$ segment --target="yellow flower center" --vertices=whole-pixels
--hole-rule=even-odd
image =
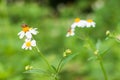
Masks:
[[[75,22],[79,22],[80,20],[80,18],[76,18],[75,21]]]
[[[27,43],[26,41],[26,46],[29,47],[31,46],[31,42],[29,40]]]
[[[25,32],[29,31],[30,28],[28,27],[24,27],[21,29]]]
[[[93,20],[92,19],[88,19],[87,22],[93,22]]]

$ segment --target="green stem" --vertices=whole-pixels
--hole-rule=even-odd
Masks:
[[[99,60],[100,60],[99,64],[100,62],[100,67],[101,67],[104,77],[105,80],[108,80],[107,74],[103,65],[102,61],[101,57]]]
[[[36,48],[38,52],[39,54],[40,52],[40,55],[46,63],[51,70],[52,68],[47,60],[44,56],[40,51],[38,47],[36,45]]]
[[[57,76],[61,69],[62,62],[64,58],[62,58],[59,63],[57,68],[55,76],[55,80],[58,80]]]
[[[56,76],[55,75],[55,80],[58,80]]]
[[[54,79],[57,80],[57,78]]]
[[[63,58],[62,58],[59,63],[57,69],[57,73],[59,73],[61,69],[62,61],[65,59]]]

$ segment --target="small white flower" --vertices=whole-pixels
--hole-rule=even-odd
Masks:
[[[90,26],[95,27],[95,23],[96,24],[92,19],[89,19],[85,22],[87,22],[86,25],[86,27],[92,27]]]
[[[84,20],[80,20],[80,21],[77,25],[77,27],[83,27],[81,28],[85,27],[87,22]]]
[[[36,41],[34,40],[26,39],[24,44],[22,45],[22,49],[26,49],[27,51],[27,49],[31,50],[33,49],[31,48],[36,46]]]
[[[80,20],[80,18],[76,18],[74,22],[71,26],[72,30],[73,29],[76,27],[85,27],[86,25],[86,21],[84,20]]]
[[[35,35],[39,32],[35,30],[38,28],[29,28],[28,25],[24,24],[22,26],[22,31],[19,32],[18,35],[21,40],[25,35],[27,37],[25,38],[31,39],[32,38],[32,34]]]
[[[68,30],[66,37],[73,36],[75,35],[74,31],[75,30],[71,28],[71,29]]]

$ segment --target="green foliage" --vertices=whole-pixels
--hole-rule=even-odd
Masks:
[[[16,1],[16,2],[12,4],[6,3],[7,0],[0,0],[0,38],[0,80],[47,80],[51,79],[50,77],[54,75],[45,70],[48,70],[47,65],[41,59],[34,51],[30,51],[22,50],[21,47],[23,43],[22,41],[18,39],[17,33],[21,30],[21,25],[24,23],[28,24],[29,26],[34,27],[34,26],[38,28],[39,33],[35,38],[39,47],[44,54],[47,58],[48,61],[53,65],[55,65],[51,67],[56,71],[57,71],[56,66],[58,65],[60,57],[65,49],[69,48],[72,50],[73,54],[64,59],[63,64],[65,64],[60,73],[61,80],[103,80],[103,76],[97,63],[96,64],[96,59],[97,59],[94,55],[94,51],[98,49],[99,50],[99,54],[102,55],[103,61],[103,63],[109,77],[109,80],[120,80],[120,73],[119,75],[120,69],[120,56],[120,52],[119,48],[120,48],[119,40],[118,40],[111,38],[105,39],[106,37],[105,32],[108,30],[115,33],[119,34],[120,32],[120,18],[119,14],[120,14],[119,6],[120,1],[118,0],[78,0],[74,4],[70,4],[58,7],[59,16],[55,16],[54,12],[53,11],[50,7],[50,6],[46,4],[48,6],[39,5],[36,3],[29,3],[27,2],[28,0],[24,4],[24,0],[21,0],[21,2]],[[96,27],[87,29],[77,28],[75,36],[67,38],[65,36],[69,27],[70,27],[76,17],[78,17],[82,19],[91,18],[96,22]],[[29,64],[36,68],[32,70],[30,70],[25,72],[25,66]],[[42,74],[46,74],[47,75],[38,76]],[[71,61],[68,63],[69,59]],[[29,74],[29,73],[33,73],[34,74]],[[97,4],[98,6],[94,5]],[[45,1],[48,2],[47,0]],[[90,11],[88,10],[91,9]]]
[[[64,58],[62,63],[61,67],[68,63],[68,62],[76,56],[79,54],[77,53],[73,53],[69,55]]]

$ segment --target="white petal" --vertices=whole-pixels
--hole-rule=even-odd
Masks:
[[[76,33],[72,32],[71,36],[74,36],[75,34]]]
[[[66,37],[69,37],[71,35],[68,33],[67,32]]]
[[[85,26],[90,27],[91,25],[91,23],[87,23],[87,25]]]
[[[32,50],[32,47],[29,47],[29,50]]]
[[[25,50],[29,49],[27,48],[29,47],[25,47]]]
[[[76,30],[74,28],[70,30],[73,32]]]
[[[36,46],[36,41],[34,40],[32,40],[31,43],[32,46]]]
[[[25,39],[25,42],[27,42],[31,41],[31,39],[27,39],[29,38]]]
[[[94,28],[95,26],[95,22],[92,22],[91,24]]]
[[[25,43],[22,45],[22,49],[24,49],[26,47]]]
[[[33,28],[35,29],[31,29],[30,32],[35,35],[39,32],[35,30],[38,28]]]
[[[72,30],[73,29],[77,26],[77,23],[73,23],[71,26]]]
[[[79,27],[85,27],[87,22],[85,20],[81,20],[77,25]]]
[[[25,33],[23,32],[22,32],[19,34],[19,38],[22,39],[24,37]]]
[[[29,32],[25,32],[27,33],[25,34],[28,39],[31,39],[32,38],[32,34],[28,31]]]
[[[21,31],[17,34],[19,35],[24,32],[22,31]]]

